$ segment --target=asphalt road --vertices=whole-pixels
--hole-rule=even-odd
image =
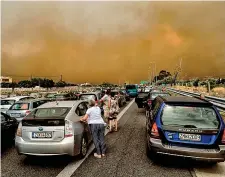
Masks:
[[[170,162],[167,164],[155,164],[150,160],[146,157],[145,144],[145,119],[144,112],[138,109],[135,103],[128,110],[120,121],[119,128],[118,132],[106,135],[107,149],[107,156],[103,159],[96,159],[92,155],[77,169],[73,175],[73,177],[104,177],[108,176],[113,177],[143,177],[147,176],[162,177],[170,176],[177,177],[187,177],[192,176],[189,170],[188,164],[184,161],[177,161],[174,163],[169,163],[172,161],[167,161],[168,158],[161,158],[162,162]]]
[[[200,172],[210,168],[204,165],[202,169],[199,164],[194,164],[193,162],[181,159],[174,159],[166,157],[161,157],[159,163],[154,163],[149,159],[147,157],[145,151],[145,118],[144,111],[140,109],[139,110],[134,102],[122,117],[119,122],[119,127],[118,132],[106,134],[107,152],[105,159],[95,159],[92,153],[71,176],[76,177],[129,177],[143,177],[147,176],[162,177],[191,177],[193,173],[192,169],[197,167],[197,177]],[[39,157],[29,158],[25,156],[19,156],[13,146],[3,153],[1,158],[1,176],[6,177],[49,177],[55,177],[69,164],[76,162],[78,159],[63,156],[51,157]],[[224,172],[220,170],[223,167],[217,166],[219,170],[212,169],[208,172],[212,175],[218,173],[219,176],[223,176]]]

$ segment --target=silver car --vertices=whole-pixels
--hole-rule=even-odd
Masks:
[[[6,113],[6,112],[15,102],[19,101],[23,101],[32,99],[36,99],[34,97],[28,96],[15,96],[17,97],[13,97],[2,99],[1,100],[1,112]]]
[[[32,99],[34,100],[19,101],[15,103],[7,110],[6,114],[10,116],[11,117],[16,118],[19,122],[25,117],[34,109],[43,104],[49,101],[50,100],[44,99]]]
[[[87,152],[89,144],[92,140],[91,132],[89,130],[88,124],[80,122],[80,118],[84,116],[88,108],[88,101],[77,100],[79,101],[61,101],[49,102],[40,106],[31,113],[19,124],[16,136],[15,144],[17,150],[19,154],[31,155],[42,156],[63,155],[67,155],[74,156],[79,155],[81,158],[85,156]]]

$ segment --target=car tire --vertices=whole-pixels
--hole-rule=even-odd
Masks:
[[[150,149],[152,148],[149,148],[147,141],[146,139],[146,153],[147,157],[153,161],[154,162],[156,162],[158,159],[157,154]],[[146,133],[147,133],[147,132],[146,131]]]
[[[138,104],[137,103],[138,108],[142,108],[142,106]]]
[[[82,136],[80,145],[80,149],[79,158],[81,159],[85,157],[87,153],[88,149],[88,144],[86,138],[83,136]]]

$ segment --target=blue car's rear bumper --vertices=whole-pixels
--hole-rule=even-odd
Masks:
[[[205,161],[214,162],[224,162],[225,160],[225,145],[220,145],[219,144],[218,149],[208,149],[192,148],[175,146],[171,146],[162,144],[162,141],[159,139],[150,138],[149,142],[148,140],[148,145],[152,151],[158,154],[162,154],[166,155],[173,156],[188,158]]]

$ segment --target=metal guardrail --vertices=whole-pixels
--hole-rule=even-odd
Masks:
[[[212,103],[217,107],[222,110],[225,111],[225,99],[223,98],[216,97],[210,96],[205,96],[205,98],[206,100],[211,102]],[[184,91],[178,90],[172,88],[168,88],[166,89],[175,93],[177,93],[181,95],[188,96],[200,96],[200,94],[198,93]]]

